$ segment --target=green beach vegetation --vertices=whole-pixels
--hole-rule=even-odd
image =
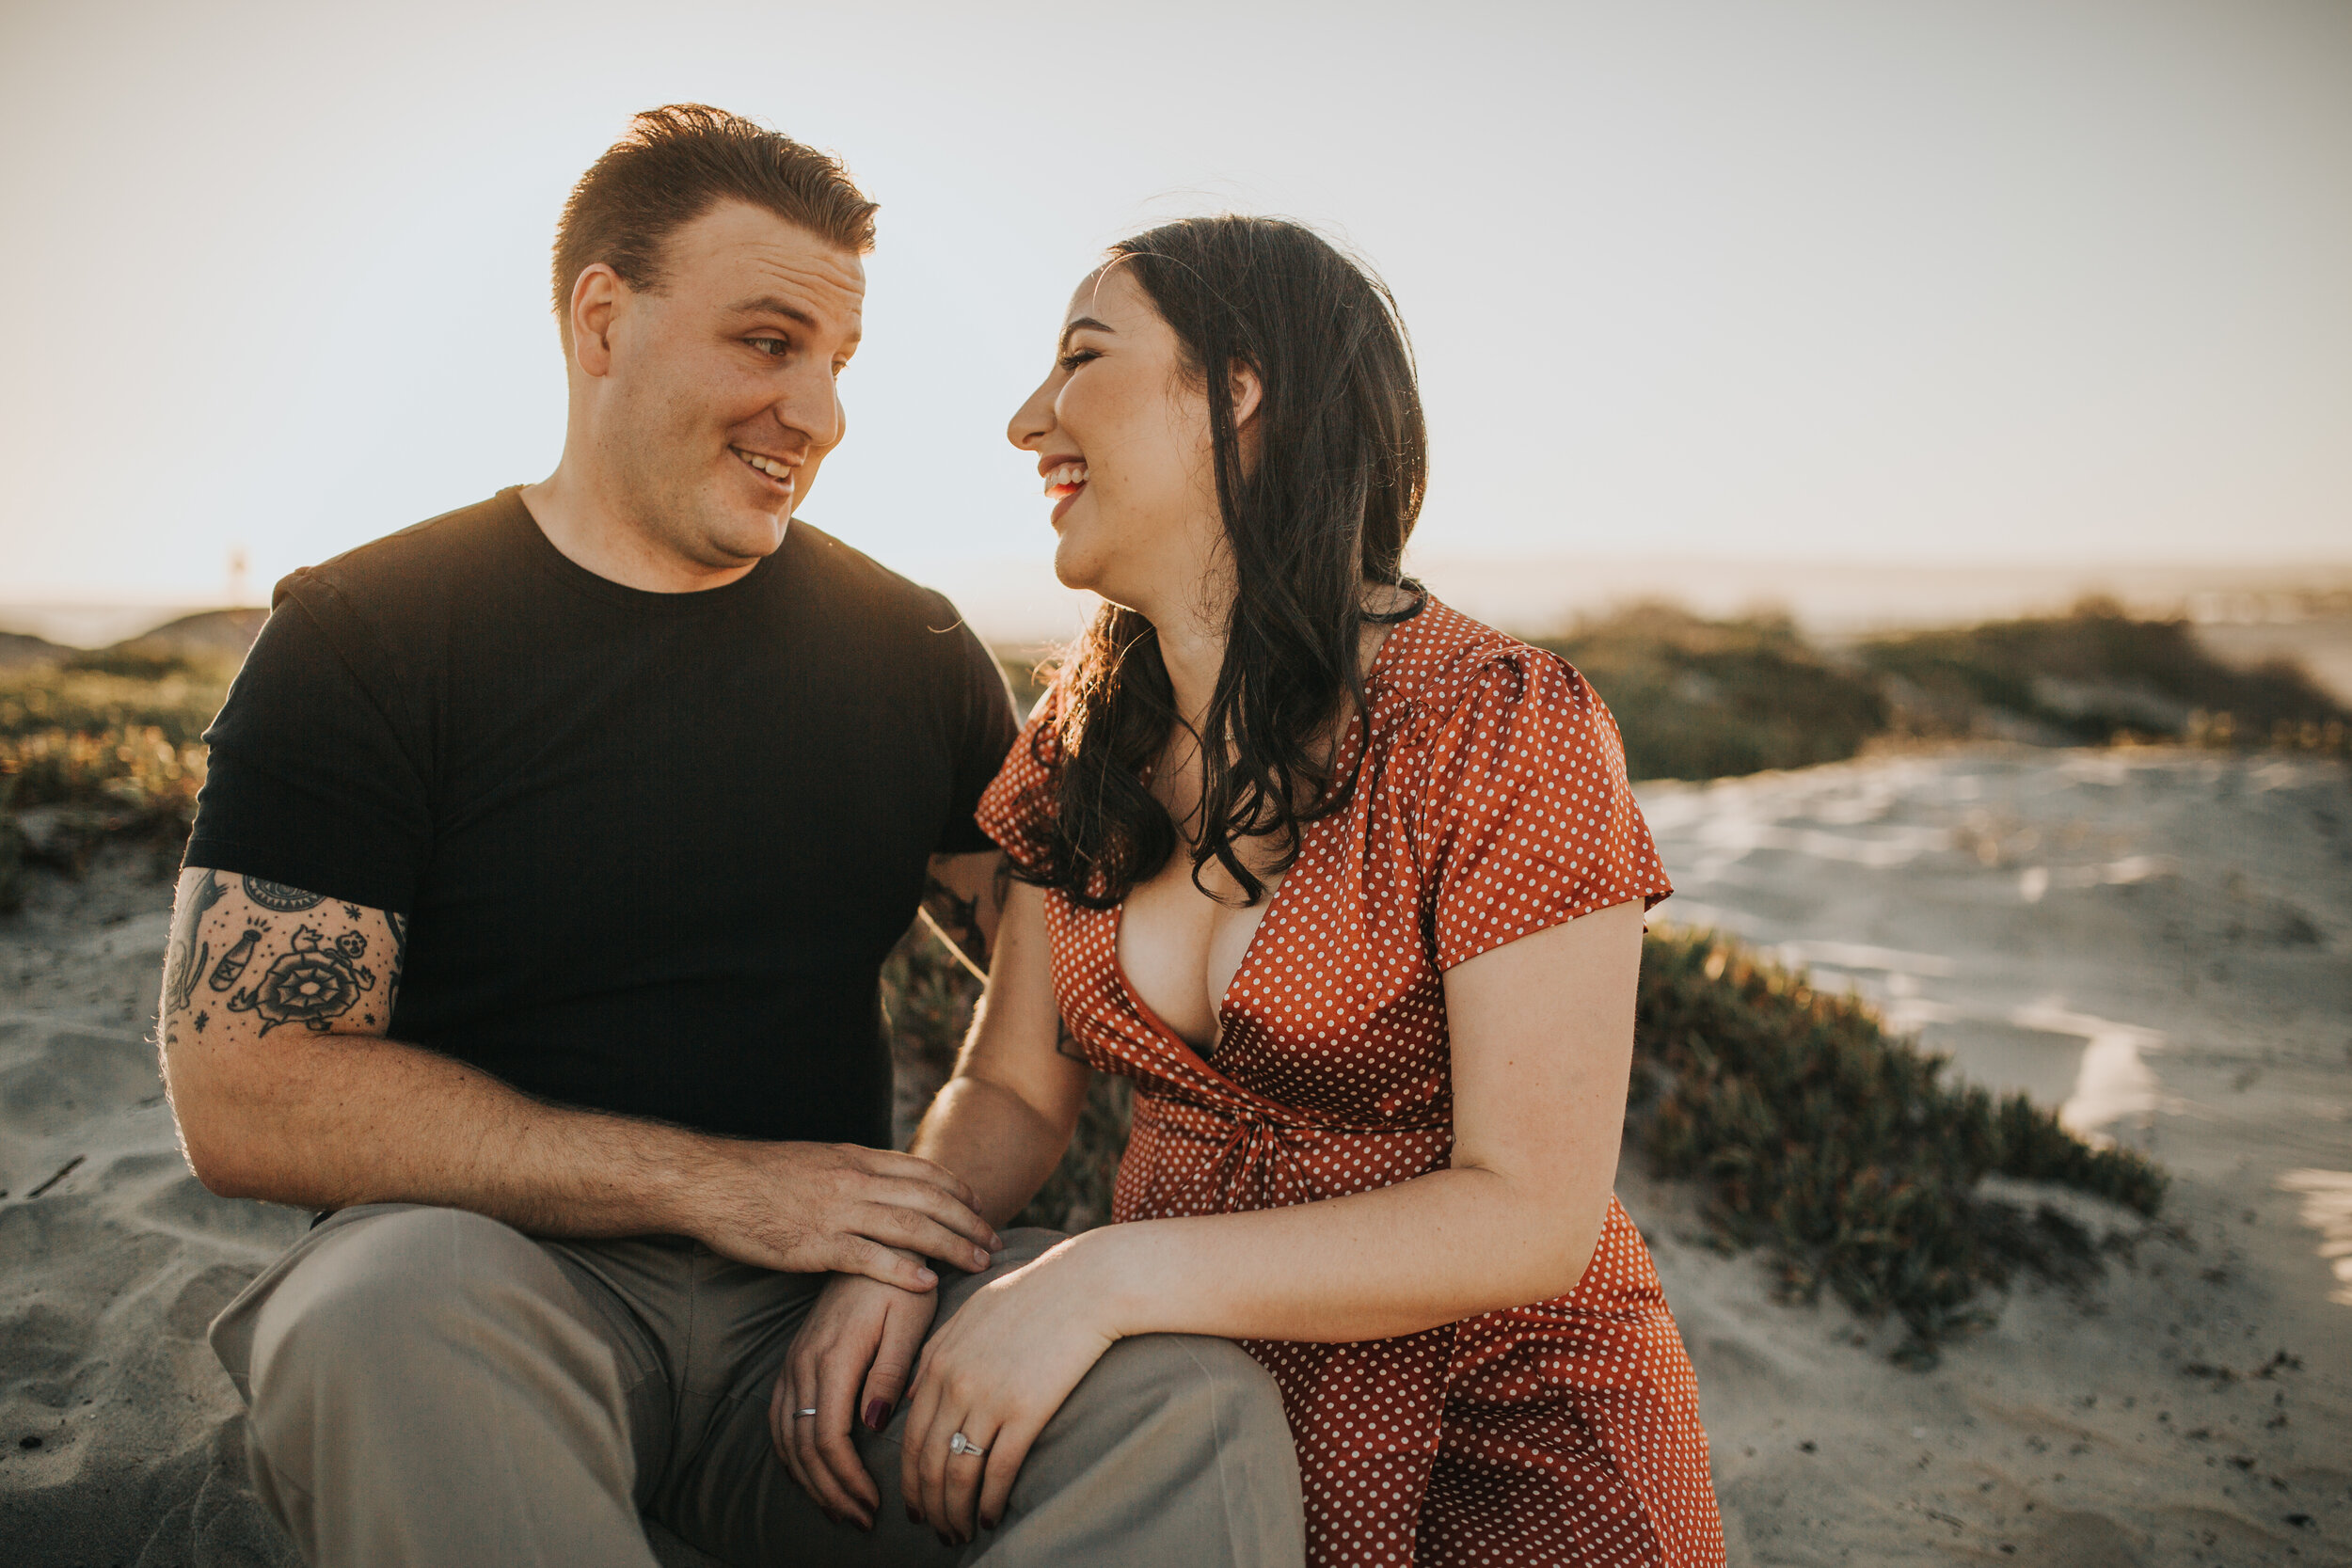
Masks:
[[[1636,780],[1713,778],[1842,760],[1874,747],[1971,737],[2054,745],[2174,743],[2226,748],[2267,747],[2344,755],[2352,713],[2296,665],[2276,661],[2243,670],[2211,655],[2184,619],[2135,619],[2110,601],[2089,598],[2066,613],[1879,637],[1829,650],[1807,641],[1786,617],[1761,615],[1709,621],[1668,604],[1635,604],[1536,641],[1574,662],[1607,701],[1625,736],[1629,769]]]

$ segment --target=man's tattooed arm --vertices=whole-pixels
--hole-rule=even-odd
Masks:
[[[261,1037],[289,1025],[312,1033],[384,1034],[406,949],[406,918],[339,901],[331,906],[323,895],[268,879],[194,867],[183,874],[166,968],[161,1033],[167,1051],[184,1026],[196,1036],[240,1017]],[[202,1011],[192,1011],[200,990],[215,993]]]
[[[1010,882],[1009,863],[1001,852],[990,851],[976,854],[931,857],[920,912],[923,922],[974,976],[985,979],[997,927]]]

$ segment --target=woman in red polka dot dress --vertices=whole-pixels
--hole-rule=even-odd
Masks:
[[[1692,1369],[1639,1234],[1611,1192],[1625,1102],[1644,911],[1671,891],[1627,783],[1617,731],[1594,689],[1568,665],[1438,605],[1397,572],[1422,490],[1422,434],[1408,354],[1384,291],[1314,235],[1291,224],[1229,218],[1174,224],[1120,245],[1073,299],[1056,370],[1011,424],[1057,498],[1057,573],[1110,601],[1040,706],[979,811],[1014,866],[980,1022],[914,1148],[961,1172],[1002,1225],[1059,1160],[1093,1068],[1136,1081],[1134,1126],[1109,1226],[1074,1237],[977,1293],[927,1345],[905,1431],[905,1496],[951,1535],[999,1516],[1025,1446],[1105,1344],[1135,1332],[1211,1333],[1241,1341],[1279,1383],[1296,1443],[1312,1564],[1721,1564],[1724,1549]]]

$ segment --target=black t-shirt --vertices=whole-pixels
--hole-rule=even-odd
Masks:
[[[948,602],[796,519],[778,551],[726,587],[668,595],[615,585],[562,556],[511,490],[291,576],[207,737],[212,756],[186,863],[260,877],[410,917],[408,952],[389,1034],[470,1063],[540,1098],[751,1137],[888,1144],[891,1072],[878,1006],[878,966],[914,915],[929,855],[991,849],[972,814],[1016,733],[1003,675]]]

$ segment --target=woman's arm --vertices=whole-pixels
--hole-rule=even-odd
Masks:
[[[1044,1183],[1067,1149],[1088,1090],[1091,1071],[1083,1061],[1060,1049],[1061,1032],[1050,969],[1042,891],[1016,882],[1006,893],[991,961],[989,983],[955,1072],[927,1113],[910,1149],[963,1176],[978,1195],[977,1210],[998,1226],[1009,1223]]]
[[[1595,1252],[1613,1182],[1626,1103],[1643,924],[1641,903],[1633,900],[1514,941],[1458,965],[1444,976],[1454,1087],[1455,1142],[1449,1168],[1373,1192],[1276,1211],[1128,1224],[1087,1233],[1067,1243],[1069,1268],[1103,1295],[1114,1335],[1166,1331],[1289,1340],[1344,1341],[1404,1335],[1490,1310],[1552,1298],[1574,1288]],[[982,1192],[975,1171],[935,1149],[924,1149]]]
[[[1089,1085],[1089,1069],[1056,1050],[1060,1031],[1048,963],[1041,892],[1005,877],[1002,854],[934,858],[924,911],[943,939],[988,965],[987,990],[954,1078],[924,1118],[914,1147],[947,1149],[951,1166],[984,1173],[974,1207],[1009,1221],[1045,1180],[1065,1151]],[[850,1439],[852,1420],[881,1431],[902,1393],[936,1307],[936,1295],[902,1291],[858,1276],[835,1275],[797,1334],[771,1396],[771,1419],[776,1449],[794,1478],[830,1515],[869,1527],[881,1496]]]

